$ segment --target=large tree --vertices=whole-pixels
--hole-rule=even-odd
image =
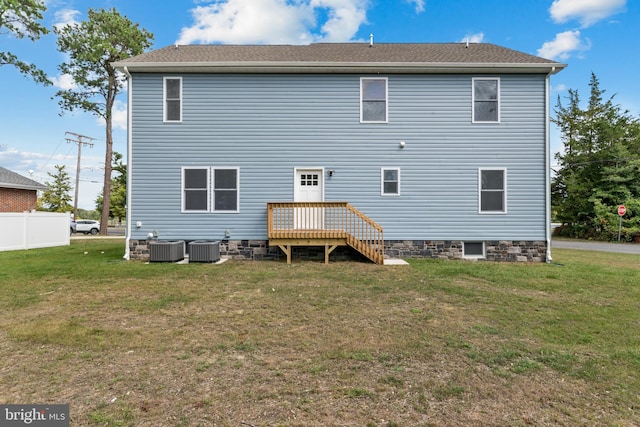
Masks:
[[[46,9],[44,2],[40,0],[0,0],[0,35],[10,35],[15,38],[22,39],[26,37],[33,41],[48,33],[48,29],[39,22],[43,19],[43,14]],[[20,60],[15,54],[8,52],[0,51],[0,66],[5,65],[11,65],[15,67],[24,74],[32,77],[35,81],[46,85],[51,84],[45,73],[34,65]]]
[[[555,122],[559,127],[565,151],[556,155],[559,166],[552,184],[552,202],[557,221],[564,225],[558,230],[562,234],[574,237],[610,240],[617,238],[618,224],[617,206],[624,203],[627,207],[623,232],[627,240],[640,237],[640,122],[612,101],[614,97],[604,98],[605,91],[600,88],[598,78],[592,73],[590,83],[590,95],[585,109],[581,107],[578,91],[569,90],[568,105],[563,105],[559,98],[557,102]]]
[[[89,9],[87,20],[74,25],[68,25],[54,30],[58,37],[58,49],[68,55],[68,61],[59,66],[59,71],[72,77],[76,87],[71,89],[58,91],[59,104],[63,112],[81,110],[91,113],[105,120],[106,134],[105,172],[103,190],[104,201],[101,216],[101,234],[107,234],[110,205],[112,161],[112,113],[116,96],[123,90],[125,81],[124,76],[113,68],[113,63],[142,53],[151,46],[152,34],[118,13],[116,9],[106,10],[102,9],[98,10]]]
[[[71,180],[68,173],[67,173],[64,165],[55,165],[56,173],[48,173],[49,177],[54,180],[51,182],[47,182],[48,189],[44,191],[40,200],[39,199],[39,204],[42,208],[52,212],[70,212],[74,210],[71,204],[72,199],[70,194],[71,188]]]

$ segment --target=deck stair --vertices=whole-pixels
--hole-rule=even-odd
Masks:
[[[325,263],[329,263],[329,254],[339,246],[349,246],[377,264],[384,264],[384,240],[382,227],[347,202],[267,202],[269,244],[273,246],[279,246],[287,256],[287,263],[291,263],[292,246],[325,246]]]

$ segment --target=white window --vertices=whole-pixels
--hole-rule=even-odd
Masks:
[[[361,85],[360,89],[361,95],[361,123],[385,123],[388,121],[387,94],[387,78],[361,78]]]
[[[506,189],[507,177],[507,170],[503,168],[479,169],[479,213],[502,214],[507,212],[507,193]]]
[[[497,78],[473,78],[473,90],[472,94],[473,112],[472,122],[476,123],[500,123],[500,80]]]
[[[381,168],[381,195],[390,195],[395,196],[400,195],[400,168]]]
[[[182,122],[182,77],[164,77],[164,106],[163,113],[165,122]]]
[[[472,258],[476,259],[481,258],[485,258],[485,249],[484,242],[480,242],[470,241],[468,243],[466,240],[463,244],[463,258]]]
[[[213,210],[216,212],[238,212],[238,201],[239,193],[238,189],[239,175],[239,170],[236,168],[220,168],[216,169],[213,169],[213,191],[214,195],[213,199]]]
[[[201,168],[182,168],[182,210],[185,212],[209,212],[209,168]]]
[[[239,168],[193,167],[182,167],[182,212],[215,212],[219,213],[228,212],[239,212]]]

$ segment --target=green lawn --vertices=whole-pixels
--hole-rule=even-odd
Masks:
[[[230,261],[221,265],[172,265],[122,261],[124,240],[75,240],[67,247],[0,253],[0,403],[70,403],[73,426],[262,426],[424,426],[640,425],[640,256],[554,249],[554,264],[500,264],[483,262],[411,260],[409,266],[383,266],[352,262],[317,263],[313,262]]]

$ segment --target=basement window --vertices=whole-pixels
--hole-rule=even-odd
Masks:
[[[469,241],[465,241],[463,244],[463,258],[478,259],[485,257],[485,251],[484,242]]]

